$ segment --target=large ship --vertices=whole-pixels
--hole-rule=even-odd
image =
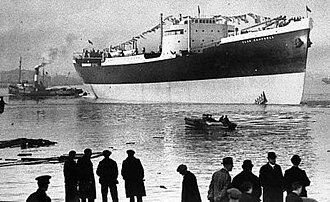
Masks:
[[[160,27],[161,39],[159,51],[155,53],[137,52],[137,36],[128,42],[132,44],[130,51],[127,46],[109,47],[101,53],[97,53],[93,50],[75,54],[73,59],[74,67],[82,78],[85,84],[89,86],[96,97],[107,99],[111,102],[118,103],[122,102],[129,103],[239,103],[254,104],[261,94],[267,96],[268,104],[300,104],[302,99],[306,69],[307,52],[311,44],[309,37],[312,24],[312,18],[296,17],[288,19],[284,16],[271,19],[250,13],[245,15],[233,16],[192,17],[188,16],[175,18],[167,17],[163,19],[162,14],[160,23],[150,31]],[[171,24],[166,26],[164,22],[171,18]],[[247,21],[251,18],[256,22],[252,25]],[[248,24],[244,28],[243,24]]]

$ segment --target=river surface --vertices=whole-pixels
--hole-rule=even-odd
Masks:
[[[103,100],[98,100],[82,98],[75,99],[25,100],[10,100],[6,97],[7,106],[4,113],[0,115],[0,140],[8,140],[18,138],[40,138],[58,142],[53,146],[29,149],[13,148],[0,149],[1,163],[7,159],[19,159],[18,153],[31,153],[33,157],[54,157],[66,154],[72,149],[80,153],[87,147],[96,152],[108,149],[113,152],[111,156],[117,163],[120,171],[123,160],[126,158],[126,149],[132,149],[136,151],[136,157],[140,159],[145,169],[146,202],[165,201],[180,202],[182,177],[176,170],[177,166],[183,163],[196,175],[203,202],[207,202],[206,196],[212,173],[221,168],[222,158],[229,156],[234,157],[234,168],[230,175],[234,176],[240,172],[242,163],[246,159],[251,159],[254,165],[253,172],[258,176],[260,167],[267,162],[267,152],[274,151],[278,155],[277,162],[281,167],[283,171],[291,167],[290,157],[298,153],[302,159],[301,168],[305,169],[311,181],[311,185],[307,189],[309,196],[323,202],[330,201],[330,132],[330,104],[289,106],[267,105],[268,106],[248,105],[181,104],[110,104]],[[63,164],[52,164],[20,165],[5,167],[0,167],[0,201],[25,201],[29,194],[35,191],[37,187],[35,177],[42,174],[48,174],[52,176],[48,192],[53,201],[64,201],[64,187]],[[198,131],[185,128],[184,117],[200,116],[204,113],[210,113],[216,117],[227,115],[229,119],[238,124],[237,130],[232,132],[224,131]],[[120,175],[118,188],[120,201],[129,201],[125,196],[123,179]],[[97,201],[101,201],[100,185],[96,176]],[[101,158],[92,159],[94,166],[94,173]]]

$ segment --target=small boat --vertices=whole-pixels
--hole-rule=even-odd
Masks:
[[[219,120],[214,119],[211,114],[204,114],[203,113],[202,118],[198,118],[192,117],[191,118],[185,117],[185,123],[187,127],[191,127],[197,129],[218,129],[231,130],[235,130],[237,126],[237,124],[230,121],[227,117],[228,116],[221,116],[219,119]]]

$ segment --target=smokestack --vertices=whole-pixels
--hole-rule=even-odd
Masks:
[[[36,65],[35,68],[34,82],[34,86],[37,87],[39,82],[38,81],[39,72],[39,68],[42,67],[42,64],[38,65]]]

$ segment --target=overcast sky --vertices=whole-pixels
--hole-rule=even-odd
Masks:
[[[179,1],[175,0],[164,0],[160,1],[152,0],[35,0],[24,1],[20,0],[1,0],[0,15],[0,43],[1,47],[0,62],[0,70],[10,70],[18,67],[20,55],[23,59],[22,64],[23,68],[33,70],[34,66],[42,62],[41,57],[47,58],[53,62],[45,67],[51,75],[56,73],[63,74],[75,71],[72,64],[72,52],[79,51],[86,47],[90,47],[88,40],[92,41],[95,47],[100,49],[126,41],[148,30],[159,23],[160,13],[164,13],[164,16],[180,14],[184,15],[197,16],[197,7],[200,6],[201,15],[225,15],[230,16],[251,13],[274,18],[284,14],[288,17],[299,16],[306,16],[306,5],[312,10],[308,15],[314,19],[314,28],[311,33],[312,47],[309,51],[308,70],[314,72],[326,72],[330,74],[330,59],[329,55],[330,47],[330,1],[326,0],[309,1],[299,0],[196,0]],[[159,37],[146,35],[146,39],[140,39],[142,45],[152,38]]]

